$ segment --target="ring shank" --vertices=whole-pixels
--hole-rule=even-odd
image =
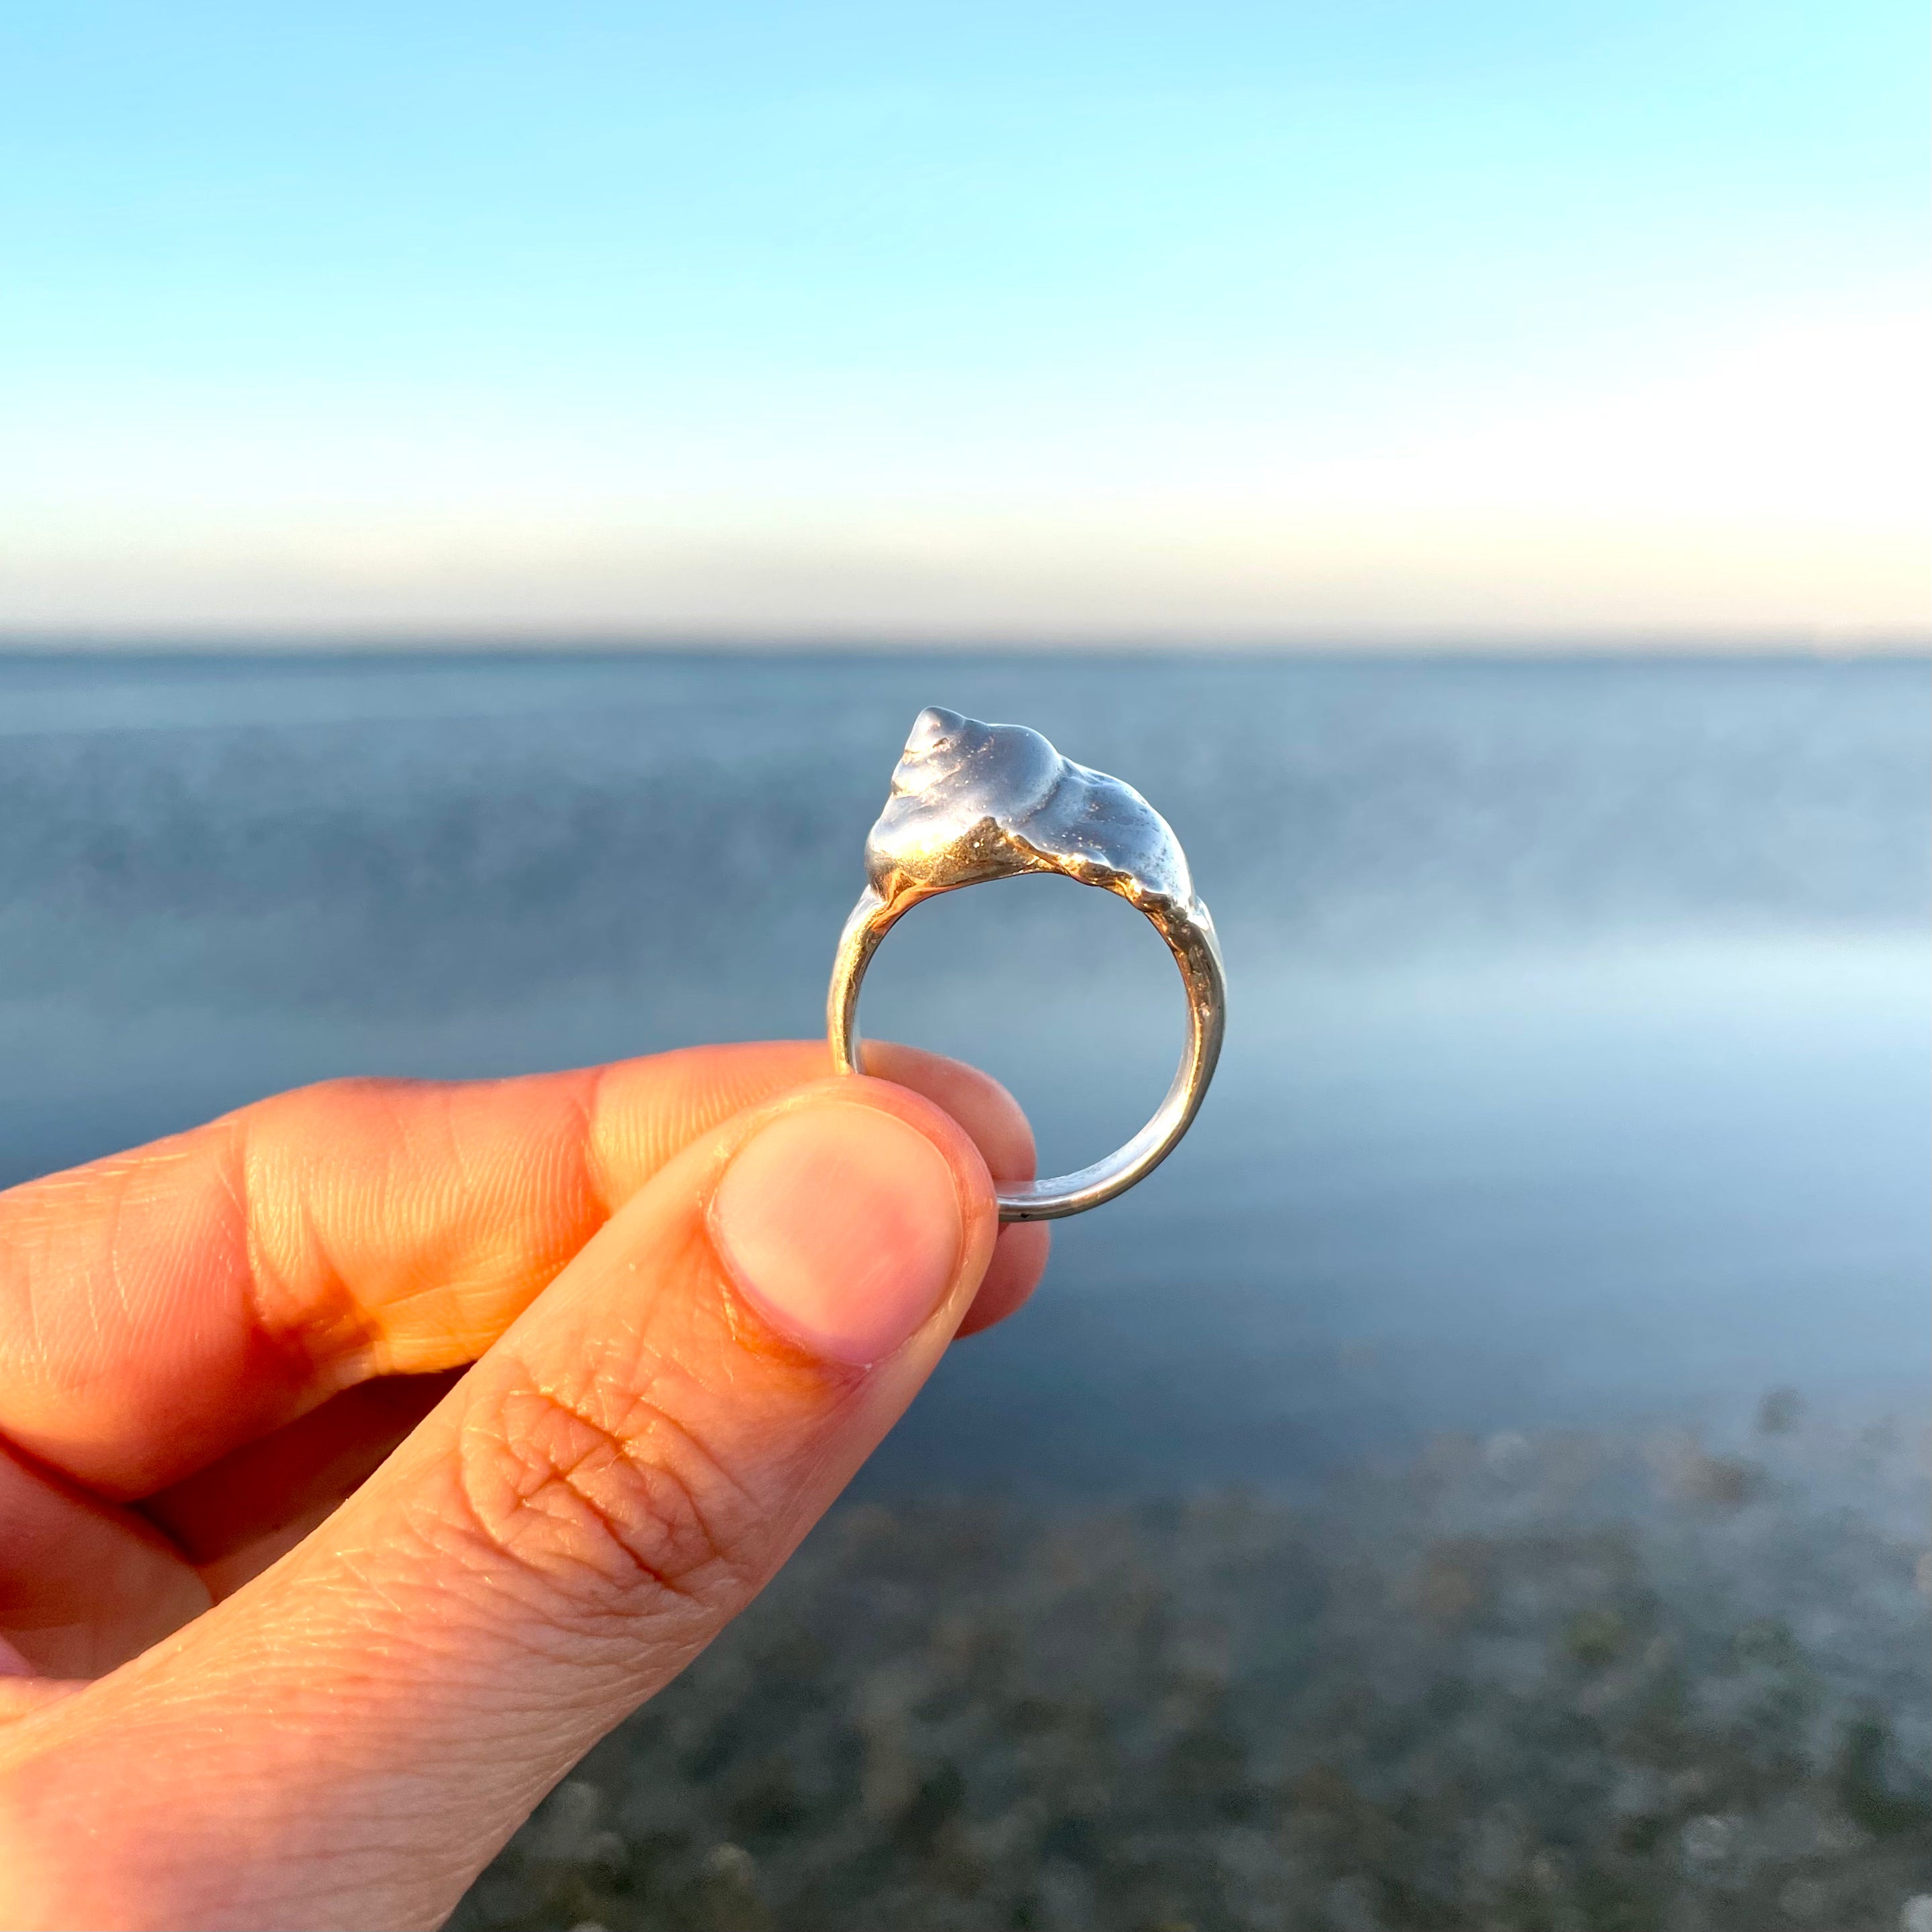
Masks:
[[[1128,1190],[1161,1163],[1184,1134],[1202,1103],[1219,1057],[1225,1026],[1226,976],[1212,922],[1198,902],[1185,914],[1164,904],[1160,910],[1130,898],[1161,933],[1179,968],[1189,1007],[1189,1036],[1179,1066],[1164,1100],[1144,1127],[1120,1148],[1097,1162],[1067,1174],[1000,1188],[997,1196],[1002,1222],[1061,1219],[1100,1205]],[[862,1072],[862,1043],[856,1024],[860,992],[866,972],[885,935],[912,906],[950,886],[906,894],[890,904],[869,886],[862,892],[841,934],[828,998],[828,1039],[837,1072]]]

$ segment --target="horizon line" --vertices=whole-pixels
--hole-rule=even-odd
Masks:
[[[1078,655],[1346,657],[1477,656],[1521,658],[1591,657],[1846,658],[1932,657],[1932,629],[1892,630],[1856,627],[1742,631],[1649,628],[1557,630],[1546,634],[1423,629],[1360,634],[1300,632],[1216,637],[1170,630],[1069,635],[846,631],[698,632],[633,628],[294,628],[224,626],[168,630],[73,626],[0,628],[0,658],[98,656],[101,657],[436,656],[782,656],[823,655]]]

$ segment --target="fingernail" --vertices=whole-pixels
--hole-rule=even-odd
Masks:
[[[870,1365],[892,1352],[928,1318],[952,1283],[964,1234],[958,1192],[949,1162],[926,1136],[894,1115],[867,1104],[832,1100],[779,1115],[741,1148],[715,1190],[710,1219],[713,1244],[740,1292],[780,1333],[819,1355],[850,1365]]]

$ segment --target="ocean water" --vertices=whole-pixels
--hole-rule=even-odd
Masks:
[[[590,1061],[706,1040],[818,1033],[834,937],[860,882],[860,850],[908,723],[926,702],[1028,724],[1144,790],[1181,835],[1226,941],[1233,1004],[1222,1070],[1200,1122],[1168,1166],[1120,1203],[1059,1226],[1048,1281],[1022,1318],[957,1350],[866,1479],[876,1493],[1040,1486],[1083,1494],[1282,1480],[1448,1429],[1480,1432],[1690,1420],[1720,1432],[1779,1385],[1839,1412],[1925,1408],[1932,1195],[1932,679],[1922,662],[1392,660],[899,656],[15,657],[0,674],[0,1185],[141,1141],[284,1085],[345,1072],[482,1076]],[[1028,1104],[1050,1166],[1076,1166],[1126,1137],[1160,1095],[1180,1042],[1181,1002],[1164,949],[1132,912],[1108,896],[1040,879],[922,907],[893,936],[867,986],[866,1029],[976,1058]]]

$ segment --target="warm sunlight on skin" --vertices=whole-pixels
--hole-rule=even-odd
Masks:
[[[435,1925],[549,1786],[602,1735],[678,1672],[769,1579],[911,1400],[950,1341],[1016,1309],[1044,1267],[1046,1230],[998,1226],[993,1182],[1032,1176],[1031,1136],[1004,1090],[965,1067],[907,1049],[872,1049],[884,1078],[826,1079],[824,1046],[804,1043],[695,1049],[585,1072],[465,1085],[354,1081],[295,1091],[161,1144],[0,1194],[0,1922],[10,1928]]]

